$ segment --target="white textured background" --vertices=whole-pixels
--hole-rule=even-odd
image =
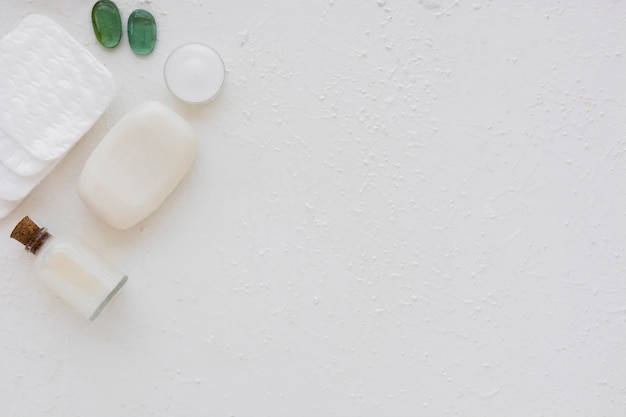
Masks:
[[[102,119],[56,169],[11,216],[0,222],[0,414],[4,416],[526,416],[625,416],[626,404],[626,2],[620,1],[283,0],[249,1],[117,0],[125,19],[136,6],[149,9],[159,22],[159,43],[153,55],[142,59],[132,54],[125,35],[119,48],[107,51],[95,41],[90,22],[91,0],[3,0],[0,27],[3,36],[30,12],[52,16],[111,69],[119,85],[118,97]],[[195,167],[158,212],[129,231],[114,231],[95,219],[80,202],[74,188],[83,163],[110,126],[135,105],[149,99],[161,100],[188,118],[202,138]],[[131,276],[128,286],[112,308],[94,323],[86,322],[36,281],[31,256],[7,236],[15,223],[26,214],[58,234],[67,232],[83,237]],[[185,41],[207,42],[222,54],[229,74],[222,95],[210,105],[194,107],[177,102],[164,85],[161,69],[169,52]]]

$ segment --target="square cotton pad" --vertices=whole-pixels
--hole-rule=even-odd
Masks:
[[[0,211],[0,219],[8,213],[6,209],[27,195],[54,167],[60,160],[93,125],[105,111],[115,95],[115,83],[111,74],[90,52],[50,18],[40,15],[32,15],[27,17],[12,31],[0,40],[0,162],[3,166],[0,170],[0,199],[13,202]]]

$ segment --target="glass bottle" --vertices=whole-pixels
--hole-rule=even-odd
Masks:
[[[18,223],[11,234],[11,238],[15,239],[24,244],[26,249],[36,256],[35,268],[38,276],[54,291],[63,299],[89,320],[93,320],[99,316],[107,305],[113,300],[127,281],[127,276],[99,255],[79,242],[63,237],[54,237],[44,228],[40,228],[27,216]]]

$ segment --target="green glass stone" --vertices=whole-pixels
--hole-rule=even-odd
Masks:
[[[122,26],[120,12],[116,5],[111,0],[100,0],[94,4],[91,15],[94,32],[99,43],[108,48],[113,48],[119,44],[122,34]]]
[[[151,13],[142,9],[138,9],[133,11],[128,20],[128,37],[131,48],[137,55],[148,55],[154,50],[156,43],[156,33],[157,31],[155,19]]]

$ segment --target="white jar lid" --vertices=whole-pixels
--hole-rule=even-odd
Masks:
[[[217,51],[207,45],[200,43],[187,43],[176,48],[169,56],[165,64],[164,73],[165,82],[172,93],[181,100],[191,103],[202,103],[214,99],[221,90],[225,76],[225,69],[223,61]]]

